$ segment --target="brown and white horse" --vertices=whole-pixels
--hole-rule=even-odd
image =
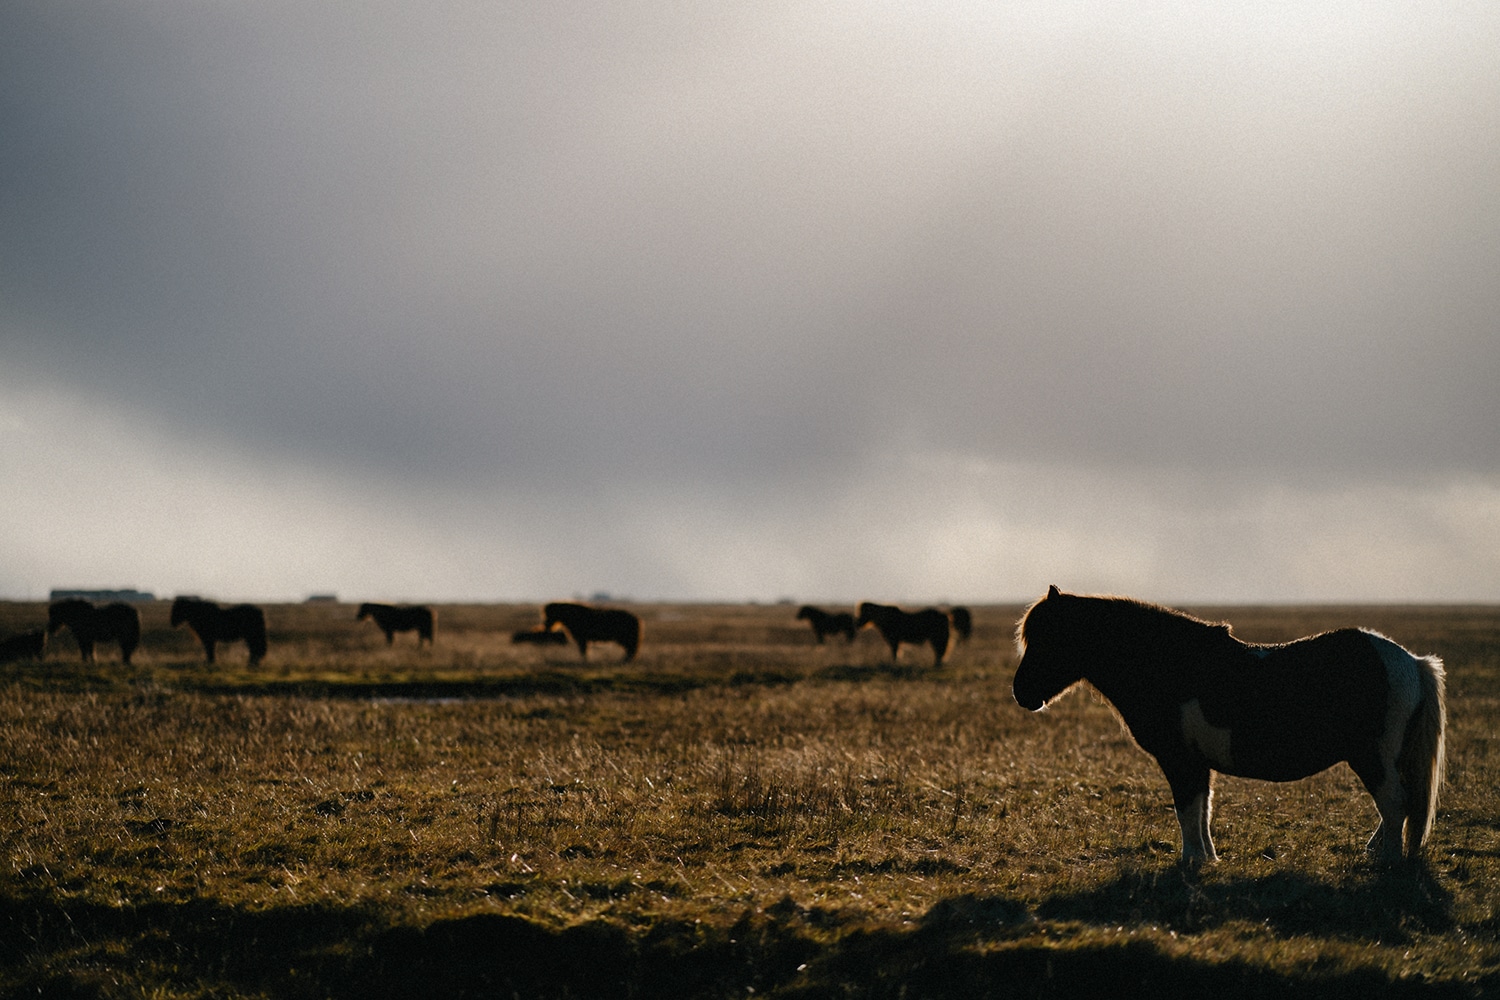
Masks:
[[[1217,858],[1210,830],[1213,772],[1273,781],[1294,781],[1346,761],[1374,799],[1382,821],[1367,846],[1386,863],[1418,857],[1431,829],[1444,768],[1445,725],[1444,670],[1438,657],[1418,657],[1377,632],[1345,628],[1278,645],[1240,642],[1227,624],[1206,622],[1174,610],[1126,598],[1070,595],[1053,588],[1025,612],[1016,631],[1021,658],[1012,683],[1016,702],[1036,712],[1083,680],[1109,700],[1138,745],[1156,758],[1170,786],[1181,831],[1183,861],[1192,865]]]

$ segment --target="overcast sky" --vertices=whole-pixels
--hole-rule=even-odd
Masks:
[[[601,591],[637,599],[1016,600],[1050,585],[1176,601],[1500,600],[1500,7],[1486,3],[1150,4],[546,2],[10,1],[0,18],[0,597],[43,597],[52,586],[129,586],[234,599],[540,599]]]

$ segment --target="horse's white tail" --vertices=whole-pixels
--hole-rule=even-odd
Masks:
[[[1444,776],[1446,715],[1445,700],[1445,671],[1441,660],[1434,656],[1415,658],[1420,686],[1420,702],[1407,724],[1397,762],[1401,782],[1406,794],[1405,812],[1404,853],[1408,859],[1419,858],[1431,829]]]

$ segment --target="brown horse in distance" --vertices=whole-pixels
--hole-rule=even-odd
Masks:
[[[847,612],[837,612],[831,613],[812,605],[803,605],[797,615],[797,620],[805,620],[809,622],[818,644],[823,644],[826,635],[843,634],[847,642],[854,642],[858,628],[853,615]]]
[[[416,631],[418,645],[425,641],[430,645],[434,642],[435,616],[430,607],[417,605],[403,605],[397,606],[375,603],[364,603],[359,606],[356,620],[372,619],[385,635],[388,645],[393,645],[395,632]]]
[[[267,651],[267,636],[264,612],[259,608],[247,603],[224,608],[213,602],[185,596],[176,598],[172,606],[169,623],[174,629],[185,622],[200,639],[208,663],[214,663],[216,644],[222,642],[244,640],[248,649],[250,665],[254,666],[263,659]]]
[[[544,606],[544,628],[549,630],[559,625],[566,629],[578,647],[581,655],[586,659],[588,642],[615,642],[625,650],[625,662],[632,660],[638,650],[641,631],[639,619],[632,613],[618,609],[602,609],[574,603],[554,602]]]
[[[865,602],[859,605],[858,625],[862,628],[868,624],[874,624],[890,648],[893,661],[898,658],[900,644],[930,644],[935,657],[934,666],[941,665],[948,648],[950,633],[949,617],[943,612],[930,608],[915,612],[908,612],[893,606]]]
[[[0,641],[0,663],[8,663],[26,659],[40,659],[44,654],[47,634],[45,629],[35,629],[8,637]]]
[[[93,662],[95,643],[101,641],[114,641],[119,643],[123,663],[128,666],[134,652],[139,645],[141,630],[139,613],[134,606],[119,601],[97,608],[89,601],[76,598],[68,598],[51,603],[49,607],[48,634],[54,634],[67,627],[77,642],[83,662]]]

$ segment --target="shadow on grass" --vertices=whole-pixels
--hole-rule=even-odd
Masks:
[[[708,1000],[755,995],[814,1000],[837,997],[1111,997],[1125,995],[1213,995],[1218,1000],[1237,998],[1461,997],[1500,987],[1494,976],[1481,983],[1398,981],[1371,967],[1288,975],[1237,959],[1212,961],[1172,955],[1137,935],[1098,943],[1068,932],[1071,920],[1093,925],[1126,920],[1201,921],[1217,905],[1224,919],[1266,919],[1282,905],[1294,911],[1285,933],[1316,924],[1320,934],[1398,932],[1403,918],[1375,915],[1374,909],[1405,912],[1407,918],[1441,923],[1441,903],[1400,896],[1393,902],[1377,884],[1351,892],[1278,877],[1247,884],[1178,887],[1165,875],[1154,884],[1126,879],[1096,892],[1048,900],[1035,914],[1017,900],[963,895],[943,901],[914,923],[899,927],[851,924],[837,914],[799,907],[790,898],[725,925],[664,919],[634,927],[600,920],[557,930],[514,916],[486,913],[415,926],[392,926],[375,911],[313,907],[248,911],[207,901],[114,906],[34,896],[0,895],[0,996],[95,997],[165,993],[351,998],[526,997],[614,998],[665,996]]]
[[[236,695],[424,702],[491,699],[537,695],[585,695],[608,692],[672,695],[713,687],[784,686],[806,680],[807,674],[796,669],[758,668],[723,672],[658,670],[633,666],[579,666],[575,669],[539,669],[486,673],[475,671],[463,677],[423,676],[384,678],[354,672],[341,676],[333,671],[314,677],[283,676],[253,672],[225,673],[196,669],[172,671],[159,668],[42,670],[0,666],[0,683],[64,693],[150,689],[211,695]]]
[[[1413,932],[1442,933],[1453,929],[1452,897],[1423,866],[1389,871],[1372,869],[1336,883],[1285,870],[1264,877],[1219,879],[1210,874],[1198,876],[1178,866],[1164,869],[1128,871],[1100,888],[1048,898],[1037,910],[1038,919],[1083,921],[1104,924],[1152,924],[1186,932],[1198,932],[1232,921],[1260,924],[1283,936],[1311,934],[1393,942],[1407,939]]]

